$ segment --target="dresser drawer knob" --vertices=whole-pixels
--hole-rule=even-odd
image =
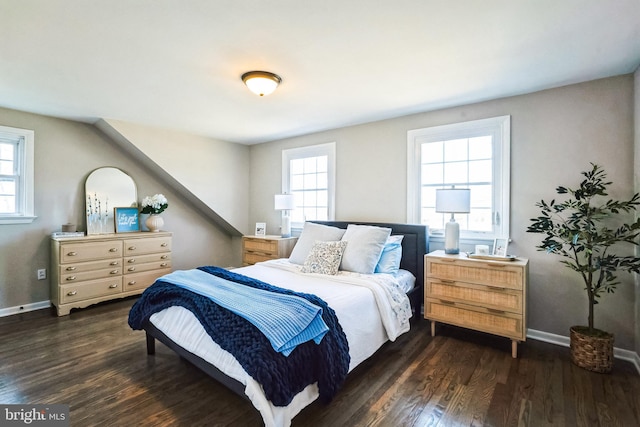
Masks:
[[[128,282],[128,285],[135,285],[136,283],[136,281],[132,281]]]
[[[114,261],[109,264],[112,266],[116,266],[120,263],[118,261]]]
[[[66,278],[67,281],[71,281],[76,280],[76,276],[71,276]]]
[[[119,270],[115,269],[117,270],[113,270],[109,273],[113,275],[120,273],[119,272]]]
[[[74,251],[70,252],[66,255],[71,256],[77,256],[77,252],[72,252]]]
[[[74,296],[78,293],[77,292],[76,290],[72,291],[71,291],[67,293],[67,296]]]
[[[167,263],[161,263],[160,266],[162,267],[166,267],[167,265]]]
[[[128,270],[129,271],[131,272],[136,270],[136,267],[129,267]]]
[[[110,290],[111,289],[114,289],[118,287],[118,284],[113,284],[109,285]]]
[[[76,269],[76,267],[70,267],[72,266],[68,267],[65,269],[68,271],[75,271]]]
[[[159,246],[163,247],[167,247],[167,243],[163,243]]]
[[[131,251],[136,250],[136,247],[135,246],[131,246],[127,249]]]
[[[114,253],[119,251],[118,250],[117,248],[110,248],[109,251],[110,252]]]
[[[129,259],[128,262],[129,263],[135,263],[136,261],[136,260],[132,258],[133,259]]]
[[[163,255],[159,258],[163,259],[163,260],[168,258],[168,256],[167,255]]]
[[[455,305],[455,302],[446,300],[441,300],[440,299],[441,303],[448,305]]]

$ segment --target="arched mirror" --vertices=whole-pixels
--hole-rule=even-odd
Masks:
[[[114,207],[137,207],[137,191],[136,184],[130,176],[118,168],[112,167],[103,167],[95,170],[87,177],[85,184],[85,198],[86,208],[87,230],[87,235],[102,234],[115,233],[114,220]]]

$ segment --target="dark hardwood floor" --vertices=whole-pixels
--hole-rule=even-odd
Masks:
[[[510,357],[510,340],[439,325],[438,336],[431,338],[427,321],[417,321],[410,332],[384,347],[350,374],[343,388],[329,406],[314,402],[293,420],[293,426],[623,426],[640,426],[640,377],[631,363],[616,360],[612,374],[591,373],[570,364],[567,348],[530,340],[520,346],[518,360]],[[235,395],[158,342],[156,356],[146,356],[144,332],[130,330],[127,324],[127,312],[135,300],[129,299],[72,312],[70,316],[58,318],[47,310],[0,318],[0,403],[69,404],[71,426],[258,426],[262,424],[260,416],[247,401]]]

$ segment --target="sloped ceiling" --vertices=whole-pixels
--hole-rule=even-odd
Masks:
[[[0,0],[0,106],[89,122],[105,118],[189,132],[226,141],[251,144],[334,128],[517,94],[631,72],[640,65],[640,0],[465,0],[451,1],[417,0],[378,1],[364,0],[328,0],[312,2],[296,0]],[[249,92],[239,78],[244,72],[255,69],[279,73],[284,81],[275,93],[262,99]]]

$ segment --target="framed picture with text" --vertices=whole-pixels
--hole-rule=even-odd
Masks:
[[[140,232],[139,217],[138,207],[115,207],[114,210],[114,215],[115,229],[116,233]]]
[[[255,231],[255,235],[258,236],[265,236],[266,234],[266,223],[262,222],[258,222],[260,223],[256,223]]]

